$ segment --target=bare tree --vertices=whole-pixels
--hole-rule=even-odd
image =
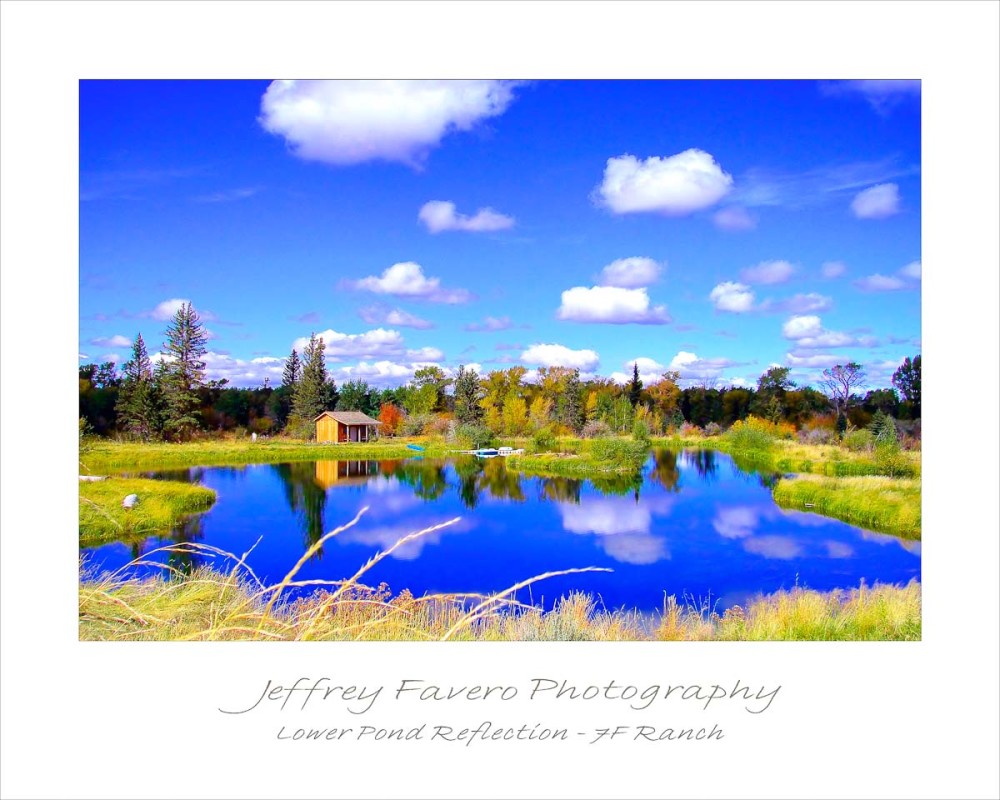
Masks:
[[[867,377],[861,365],[855,362],[851,362],[845,365],[839,365],[823,370],[823,378],[819,383],[834,402],[838,416],[846,406],[853,389],[864,384]]]

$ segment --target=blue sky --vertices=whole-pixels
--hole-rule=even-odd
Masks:
[[[821,368],[855,359],[866,367],[870,386],[885,386],[902,358],[920,353],[920,83],[904,81],[444,81],[440,82],[84,81],[80,85],[80,350],[82,361],[126,360],[137,332],[156,353],[170,314],[183,299],[193,302],[211,333],[208,375],[242,386],[279,383],[283,359],[312,332],[325,335],[330,370],[338,382],[359,377],[379,386],[400,385],[422,364],[473,365],[479,370],[559,364],[622,380],[636,360],[647,383],[666,369],[679,369],[686,384],[751,385],[772,364],[790,366],[795,381],[814,384]]]

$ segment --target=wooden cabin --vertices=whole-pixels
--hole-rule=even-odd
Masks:
[[[356,442],[365,442],[377,437],[377,429],[382,423],[359,411],[325,411],[315,419],[316,427],[317,442],[331,442],[335,443]]]

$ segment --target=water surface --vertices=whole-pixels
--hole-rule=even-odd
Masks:
[[[612,572],[577,574],[545,580],[518,594],[519,599],[546,605],[573,589],[594,593],[607,608],[662,609],[665,594],[722,610],[758,594],[800,586],[821,590],[856,587],[862,582],[905,583],[920,576],[920,543],[870,532],[815,514],[779,509],[769,493],[777,476],[739,469],[729,456],[712,451],[656,451],[652,454],[641,476],[595,480],[526,477],[506,468],[505,459],[326,461],[190,469],[148,474],[157,477],[195,481],[218,491],[218,501],[208,513],[190,518],[164,539],[110,544],[82,552],[88,562],[111,570],[170,541],[197,541],[239,555],[254,547],[248,562],[264,583],[278,583],[313,542],[369,507],[359,524],[329,541],[302,569],[296,578],[336,580],[351,576],[375,551],[386,549],[408,533],[460,516],[460,522],[403,546],[364,576],[369,586],[384,582],[395,592],[408,588],[414,595],[437,592],[497,592],[534,575],[555,570],[593,566],[611,568]],[[204,560],[203,555],[173,555],[168,559],[185,570]]]

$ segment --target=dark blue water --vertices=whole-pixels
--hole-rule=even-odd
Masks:
[[[800,586],[820,590],[857,587],[860,582],[905,583],[920,576],[920,544],[870,532],[815,514],[780,510],[770,496],[775,476],[740,470],[728,456],[710,451],[654,452],[640,477],[589,481],[521,476],[507,468],[504,459],[300,462],[291,464],[199,468],[157,475],[199,482],[218,491],[218,501],[208,513],[191,518],[168,537],[137,543],[115,543],[82,552],[88,564],[114,570],[141,555],[185,569],[212,560],[203,554],[147,554],[169,542],[200,542],[241,556],[260,539],[247,561],[264,584],[279,582],[313,542],[369,506],[358,525],[327,542],[296,576],[297,580],[349,578],[376,551],[387,549],[408,533],[460,516],[460,522],[403,546],[364,576],[364,584],[386,583],[395,593],[406,588],[416,595],[438,592],[494,593],[542,572],[591,566],[606,567],[614,571],[563,576],[537,583],[517,597],[550,607],[554,600],[575,589],[598,595],[607,608],[661,609],[665,594],[721,610],[755,595]]]

